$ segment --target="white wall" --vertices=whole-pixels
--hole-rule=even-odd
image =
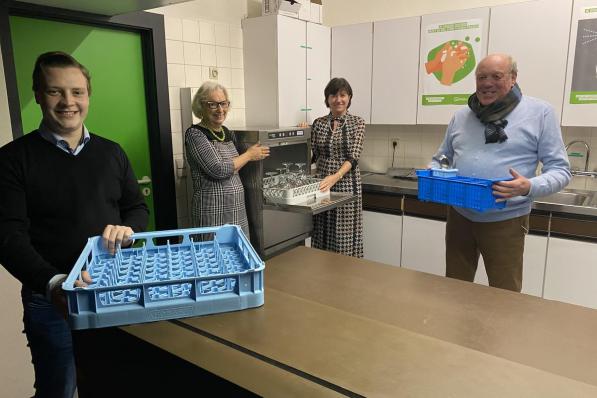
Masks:
[[[243,126],[245,122],[245,112],[243,44],[241,25],[241,19],[247,16],[247,0],[197,0],[189,2],[153,9],[147,11],[164,14],[165,27],[171,127],[174,161],[174,168],[182,164],[184,147],[184,131],[189,127],[181,124],[181,110],[180,87],[190,87],[192,95],[205,80],[217,81],[228,89],[231,105],[226,122],[226,126]],[[190,226],[188,207],[188,187],[187,180],[190,176],[188,170],[175,174],[178,226],[182,228]],[[217,68],[218,78],[213,80],[209,74],[210,68]]]

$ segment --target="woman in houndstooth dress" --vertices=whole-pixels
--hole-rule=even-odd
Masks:
[[[342,78],[334,78],[329,82],[324,91],[326,104],[330,109],[330,114],[315,120],[312,126],[312,133],[311,140],[313,155],[313,161],[316,162],[318,176],[323,179],[320,188],[323,192],[328,189],[334,192],[348,192],[357,196],[357,200],[333,210],[327,211],[314,216],[314,223],[312,241],[312,247],[328,250],[355,257],[363,257],[362,198],[361,180],[358,160],[362,151],[365,129],[365,123],[362,118],[348,113],[352,95],[352,90],[348,82]]]
[[[250,161],[262,160],[269,155],[269,148],[258,144],[251,146],[241,156],[236,150],[233,133],[223,126],[230,104],[227,91],[223,86],[212,82],[206,82],[199,89],[193,98],[192,107],[194,115],[201,120],[199,124],[190,126],[185,133],[185,143],[187,160],[190,166],[193,183],[192,214],[192,225],[203,227],[231,224],[239,225],[248,238],[249,231],[244,198],[244,189],[237,171]]]

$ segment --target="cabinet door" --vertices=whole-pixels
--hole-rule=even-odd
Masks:
[[[324,89],[330,79],[331,35],[330,28],[322,25],[311,23],[307,23],[307,79],[306,83],[307,91],[307,123],[311,125],[316,118],[326,115],[329,111],[324,102]]]
[[[307,121],[304,109],[306,109],[306,22],[296,19],[278,16],[278,27],[277,32],[278,44],[278,115],[279,127],[286,127],[299,125],[298,123]]]
[[[418,78],[418,62],[420,27],[420,17],[414,17],[392,20],[374,22],[372,90],[371,101],[371,124],[416,124]]]
[[[408,216],[403,216],[403,226],[402,255],[401,266],[406,268],[438,275],[445,276],[445,222],[426,219]]]
[[[562,118],[562,124],[566,126],[597,126],[597,80],[595,76],[597,69],[595,55],[597,51],[597,42],[593,40],[593,36],[597,30],[597,9],[593,0],[575,0],[572,15],[572,23],[570,29],[570,39],[564,96],[564,102]]]
[[[552,299],[593,308],[597,308],[597,244],[566,239],[556,238],[549,238],[545,277],[544,298]]]
[[[519,83],[524,94],[537,97],[549,102],[556,109],[556,115],[561,116],[562,104],[562,94],[564,90],[572,0],[538,0],[498,6],[491,8],[488,53],[494,53],[498,52],[511,54],[517,62],[519,67]]]
[[[270,127],[275,128],[279,127],[278,112],[278,66],[277,35],[278,17],[273,15],[253,18],[247,18],[242,21],[243,33],[243,47],[246,126]]]
[[[353,114],[361,117],[365,119],[365,123],[370,123],[371,105],[372,47],[372,23],[359,24],[335,27],[332,28],[332,40],[331,77],[342,77],[348,80],[353,90],[353,97],[349,111]]]
[[[401,245],[402,233],[402,217],[396,215],[367,211],[363,211],[363,218],[364,248],[364,258],[370,260],[379,262],[391,265],[400,266]]]
[[[547,248],[547,236],[527,235],[525,239],[525,245],[523,259],[523,278],[522,293],[528,294],[533,296],[542,297],[543,284],[543,280],[545,269],[545,260]],[[481,255],[479,262],[477,271],[474,282],[480,284],[489,285],[484,263]]]

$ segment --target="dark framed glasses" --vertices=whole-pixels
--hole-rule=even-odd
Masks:
[[[228,109],[230,105],[230,101],[223,101],[219,102],[211,101],[204,101],[204,102],[207,106],[207,108],[211,110],[215,110],[219,107],[221,107],[223,109]]]

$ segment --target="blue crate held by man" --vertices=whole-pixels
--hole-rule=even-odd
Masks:
[[[264,303],[263,273],[265,266],[240,228],[234,225],[226,225],[219,227],[213,227],[137,233],[132,236],[135,241],[134,247],[123,249],[118,248],[114,256],[105,251],[100,236],[90,238],[62,287],[67,297],[69,323],[73,329],[84,329],[123,325],[240,310],[260,306]],[[83,270],[88,270],[93,282],[84,288],[73,287]]]
[[[485,179],[461,176],[457,175],[457,169],[425,169],[421,170],[416,170],[418,185],[418,200],[435,202],[460,207],[473,209],[481,212],[491,209],[500,209],[506,207],[506,201],[496,202],[497,197],[492,194],[492,184],[499,181],[510,180],[511,177],[496,179]]]

